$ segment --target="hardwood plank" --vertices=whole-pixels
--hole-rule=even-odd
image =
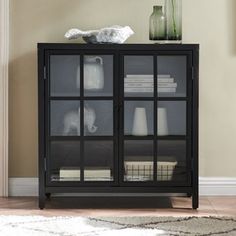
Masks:
[[[91,202],[92,207],[86,206],[78,208],[69,206],[68,201],[54,198],[52,201],[47,201],[46,207],[43,211],[38,209],[38,199],[35,197],[11,197],[7,198],[0,198],[0,215],[41,215],[50,217],[51,216],[115,216],[184,216],[188,216],[192,215],[203,216],[213,215],[236,216],[236,197],[200,197],[200,208],[197,210],[191,210],[191,198],[179,197],[172,197],[171,200],[173,207],[163,208],[151,207],[151,204],[143,207],[128,207],[128,202],[123,208],[121,207],[114,206],[112,201],[109,201],[110,205],[107,203],[101,207],[95,202]],[[152,203],[156,204],[154,200],[158,198],[153,198]],[[91,198],[90,201],[94,201],[96,200]],[[76,199],[79,201],[80,197]]]

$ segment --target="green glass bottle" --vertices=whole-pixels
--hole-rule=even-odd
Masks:
[[[182,37],[182,0],[165,0],[166,14],[166,31],[167,29],[166,39],[171,41],[175,40],[176,41],[180,41],[181,43]]]
[[[163,7],[161,6],[153,6],[153,12],[150,17],[149,22],[149,39],[152,40],[165,40],[166,36],[166,23],[165,16],[163,12]]]

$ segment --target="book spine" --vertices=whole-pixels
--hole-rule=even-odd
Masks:
[[[153,83],[153,78],[129,78],[125,77],[124,80],[126,84],[126,82],[129,83]]]
[[[84,176],[89,178],[92,177],[90,178],[95,177],[93,178],[100,177],[110,177],[110,173],[104,173],[106,174],[102,173],[87,173],[85,172]]]
[[[158,83],[162,82],[169,83],[174,83],[174,78],[158,78]]]
[[[161,88],[177,88],[177,83],[158,83],[158,87]]]
[[[154,77],[153,74],[136,74],[138,75],[132,74],[127,74],[126,77],[129,78],[134,78],[132,77],[137,78],[141,78],[139,77],[144,78],[153,78]],[[168,74],[158,74],[158,78],[170,78],[170,75]]]
[[[125,87],[124,92],[153,92],[153,88],[126,88]]]
[[[125,83],[124,86],[126,88],[153,88],[154,84],[152,83],[139,83],[133,82],[135,83]],[[177,87],[177,83],[158,83],[158,87],[161,88],[175,88]]]
[[[153,92],[153,88],[126,88],[125,87],[124,92],[128,92],[126,93],[131,92],[132,94],[132,92],[136,93],[134,92],[139,93],[143,93],[148,92],[146,93]],[[176,92],[176,88],[158,88],[158,92],[167,92],[167,93],[169,92],[173,93],[171,92]]]
[[[153,74],[136,74],[138,75],[132,74],[127,74],[126,77],[129,78],[141,78],[139,77],[144,78],[153,78]]]
[[[153,83],[125,83],[124,86],[126,88],[153,88]]]
[[[124,80],[125,84],[126,82],[129,83],[133,83],[135,82],[140,83],[153,83],[153,78],[129,78],[125,77]],[[174,82],[174,78],[158,78],[158,83],[162,82],[165,83],[163,82],[168,83],[172,83]]]
[[[176,92],[176,88],[158,88],[158,92],[162,93],[161,92],[171,93],[175,93]]]

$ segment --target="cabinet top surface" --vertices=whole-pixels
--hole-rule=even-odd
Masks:
[[[198,50],[199,48],[199,44],[147,44],[98,44],[68,43],[38,43],[38,49],[46,50],[67,49],[74,49],[83,50],[81,49],[88,50],[105,50],[103,49],[112,50]]]

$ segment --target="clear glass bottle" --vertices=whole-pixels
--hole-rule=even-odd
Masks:
[[[150,17],[149,22],[149,39],[152,40],[165,40],[166,36],[166,23],[165,16],[163,11],[163,7],[161,6],[153,6],[153,12]]]
[[[171,41],[173,40],[181,42],[182,38],[182,0],[165,0],[166,22],[166,39]]]

